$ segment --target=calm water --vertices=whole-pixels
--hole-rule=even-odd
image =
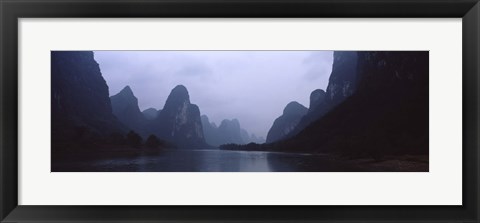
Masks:
[[[62,171],[73,172],[77,171],[96,172],[108,172],[112,171],[119,172],[268,172],[273,171],[288,172],[329,171],[358,171],[358,167],[356,169],[326,155],[296,154],[273,152],[239,151],[205,150],[168,150],[156,155],[147,155],[90,161],[57,163],[52,166],[54,171]]]

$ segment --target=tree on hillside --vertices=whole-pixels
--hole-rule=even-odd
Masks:
[[[129,145],[136,148],[140,148],[142,144],[142,140],[143,141],[140,135],[139,135],[135,132],[134,131],[130,131],[127,135],[127,141]]]
[[[147,139],[145,145],[149,148],[157,148],[161,146],[163,146],[164,143],[160,140],[154,135],[150,135]]]

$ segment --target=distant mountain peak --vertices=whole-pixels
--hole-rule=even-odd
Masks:
[[[133,92],[129,85],[126,86],[118,93],[124,95],[129,95],[134,96]]]
[[[266,143],[268,143],[283,139],[287,135],[294,129],[304,115],[307,114],[308,110],[306,107],[295,101],[291,101],[293,102],[288,103],[284,110],[282,115],[275,120],[267,135]]]
[[[325,99],[326,93],[324,90],[320,89],[315,89],[317,90],[312,91],[310,95],[310,104],[309,109],[313,109]]]
[[[288,103],[286,107],[284,108],[283,113],[285,115],[305,115],[308,110],[306,107],[299,103],[295,101],[291,101],[293,102]]]
[[[143,111],[142,112],[146,119],[151,120],[155,119],[157,116],[159,111],[156,109],[151,107],[151,108],[146,109]]]
[[[206,145],[203,132],[199,106],[190,103],[188,89],[182,85],[178,85],[172,89],[168,97],[162,110],[158,114],[151,127],[151,128],[158,136],[171,141],[181,148],[187,148],[192,146],[205,147]]]
[[[238,119],[234,118],[233,120],[232,118],[232,122],[236,125],[240,126],[240,123]]]
[[[202,124],[203,123],[208,123],[208,124],[216,127],[216,126],[214,122],[210,122],[210,121],[207,115],[201,115]]]
[[[236,129],[236,128],[240,129],[240,123],[238,119],[234,118],[235,119],[230,119],[232,120],[226,119],[222,120],[221,124],[219,125],[224,127],[228,126]]]
[[[174,88],[173,88],[170,94],[170,96],[172,96],[184,98],[189,99],[189,94],[187,88],[183,85],[178,85]]]
[[[144,110],[145,111],[157,111],[157,109],[152,107],[149,108]]]
[[[254,134],[250,135],[247,130],[241,128],[240,122],[237,118],[230,119],[226,119],[222,120],[221,125],[217,127],[215,123],[209,121],[208,116],[202,115],[201,117],[203,129],[205,135],[205,139],[210,145],[217,146],[224,144],[228,144],[232,143],[237,144],[246,144],[251,142],[260,143],[266,142],[263,138],[257,138]]]
[[[172,89],[167,99],[165,104],[164,109],[169,110],[168,108],[177,108],[183,104],[190,104],[189,95],[188,91],[186,87],[182,85],[177,85],[176,87]]]
[[[138,100],[134,94],[131,88],[127,85],[118,93],[110,97],[111,100],[116,101],[122,101],[122,103],[126,103],[135,104],[135,106],[138,106]]]
[[[120,92],[115,95],[111,96],[110,98],[112,109],[113,114],[125,125],[131,129],[138,132],[142,132],[146,120],[144,115],[140,110],[138,104],[138,100],[135,96],[131,88],[127,84]]]

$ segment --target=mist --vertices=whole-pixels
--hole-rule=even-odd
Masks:
[[[207,115],[211,121],[219,125],[223,119],[230,119],[237,118],[244,129],[258,136],[266,137],[268,131],[277,117],[281,115],[284,108],[290,101],[296,101],[305,106],[309,107],[309,97],[311,92],[316,89],[326,89],[331,71],[333,60],[333,51],[95,51],[95,60],[99,63],[102,74],[108,84],[110,96],[116,94],[126,86],[129,85],[138,99],[140,109],[144,110],[151,107],[161,110],[171,90],[177,85],[182,84],[188,89],[191,103],[198,105],[202,115]]]

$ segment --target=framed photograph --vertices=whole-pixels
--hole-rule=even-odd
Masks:
[[[477,0],[457,1],[333,1],[329,0],[297,1],[284,0],[264,1],[129,1],[64,0],[60,1],[5,1],[0,1],[1,21],[1,41],[0,186],[0,222],[92,222],[238,221],[273,222],[277,221],[354,222],[478,222],[480,157],[478,151],[479,36],[480,6]]]

